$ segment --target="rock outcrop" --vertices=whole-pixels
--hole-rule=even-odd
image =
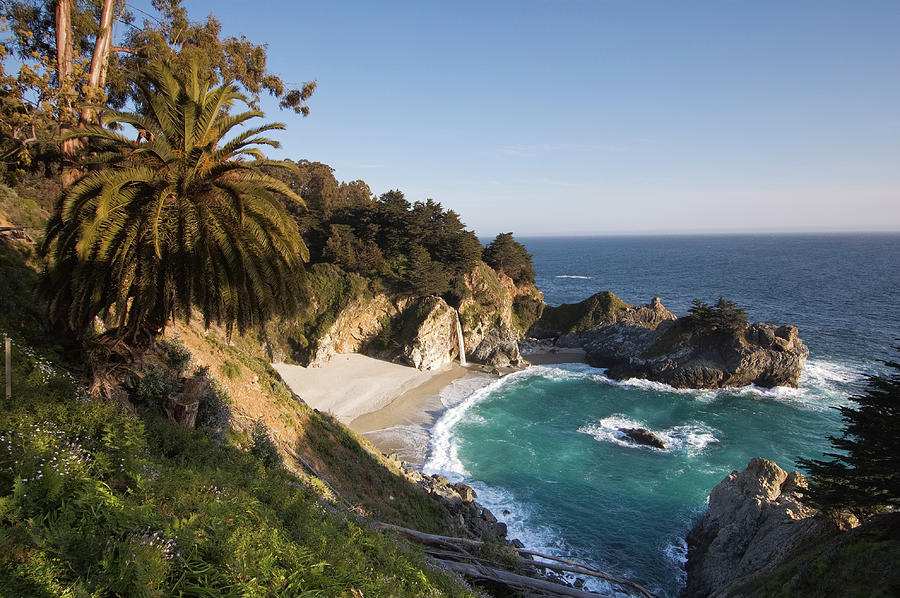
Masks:
[[[459,305],[458,312],[441,297],[403,297],[371,292],[360,277],[323,266],[316,269],[317,285],[323,290],[303,322],[283,330],[273,330],[271,336],[281,340],[268,348],[272,359],[295,360],[313,367],[327,363],[337,354],[362,353],[384,359],[400,361],[421,369],[438,369],[459,356],[456,320],[458,316],[463,332],[463,344],[468,360],[496,367],[520,367],[526,365],[519,352],[518,341],[527,329],[539,316],[544,306],[542,293],[532,284],[516,284],[511,278],[494,270],[482,262],[460,277],[454,292]]]
[[[644,306],[631,306],[609,292],[602,292],[580,303],[547,308],[528,333],[539,338],[552,338],[557,346],[584,348],[586,361],[592,366],[607,369],[607,375],[615,379],[641,378],[665,383],[678,388],[715,388],[753,384],[764,387],[796,386],[810,350],[800,340],[797,327],[758,323],[748,327],[745,320],[732,326],[701,326],[692,318],[679,319],[662,305],[658,297]]]
[[[533,284],[516,285],[512,279],[482,263],[462,277],[466,292],[459,305],[459,311],[467,353],[473,361],[496,367],[521,366],[526,364],[519,352],[518,341],[525,331],[540,314],[543,307],[543,296]]]
[[[619,428],[619,431],[623,433],[627,438],[636,444],[638,444],[660,449],[665,450],[666,446],[662,440],[650,431],[644,428]]]
[[[696,334],[686,331],[676,323],[659,326],[654,330],[623,323],[617,323],[596,335],[586,346],[586,361],[596,367],[607,367],[607,375],[615,379],[641,378],[665,383],[678,388],[707,388],[736,387],[754,384],[763,387],[796,386],[809,353],[808,349],[799,338],[797,327],[758,323],[743,330],[725,331],[708,334]]]
[[[401,356],[408,364],[421,370],[437,369],[449,363],[459,354],[456,327],[457,315],[455,310],[439,297],[428,297],[420,300],[402,316],[405,321],[400,334],[401,347]]]
[[[801,503],[800,496],[807,480],[797,472],[787,473],[770,460],[754,458],[743,472],[734,471],[711,491],[707,513],[688,535],[687,586],[683,595],[690,598],[731,596],[748,578],[773,569],[782,563],[794,549],[827,531],[830,524],[815,510]]]
[[[320,339],[309,365],[315,367],[331,360],[335,355],[360,352],[371,340],[381,333],[387,323],[398,317],[409,304],[409,299],[401,299],[395,302],[383,294],[377,294],[373,297],[357,297],[350,301],[340,312],[335,321]]]

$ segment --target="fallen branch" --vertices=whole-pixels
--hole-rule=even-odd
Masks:
[[[596,598],[599,594],[573,588],[541,579],[528,577],[489,567],[433,558],[428,558],[431,562],[445,569],[459,574],[471,579],[496,583],[512,588],[520,590],[541,592],[546,595],[555,597]]]
[[[657,598],[654,594],[640,585],[629,580],[616,577],[594,568],[575,561],[523,549],[517,549],[518,554],[533,556],[562,563],[562,565],[547,563],[521,558],[517,564],[524,566],[544,568],[558,572],[578,574],[598,578],[619,585],[633,588],[648,598]],[[391,531],[399,534],[425,545],[441,548],[453,548],[461,551],[463,546],[470,548],[479,548],[485,545],[482,541],[429,534],[383,522],[374,521],[371,525],[375,529]],[[473,560],[479,560],[467,554]]]

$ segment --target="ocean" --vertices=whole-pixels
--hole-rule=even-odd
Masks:
[[[676,597],[684,586],[685,534],[704,511],[710,490],[733,470],[742,470],[752,457],[765,457],[792,471],[798,457],[819,458],[830,449],[828,436],[841,434],[841,419],[834,407],[849,404],[848,397],[865,387],[866,375],[884,371],[878,360],[898,357],[891,347],[900,344],[900,235],[786,235],[535,238],[520,239],[533,256],[538,285],[550,305],[580,301],[598,291],[610,290],[631,304],[644,304],[656,296],[676,315],[685,315],[694,297],[711,303],[723,296],[746,308],[750,321],[795,324],[811,353],[798,388],[746,388],[711,391],[677,390],[661,384],[636,380],[618,383],[584,364],[535,366],[473,389],[463,380],[447,389],[447,409],[432,429],[428,459],[422,470],[472,485],[480,501],[509,526],[509,537],[519,537],[530,549],[582,559],[610,573],[637,581],[660,596]],[[621,439],[618,427],[647,427],[668,444],[665,450],[634,446]],[[588,583],[594,589],[615,591],[601,582]]]

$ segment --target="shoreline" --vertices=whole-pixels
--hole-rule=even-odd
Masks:
[[[332,414],[355,432],[364,436],[384,455],[393,455],[415,467],[421,467],[428,457],[432,429],[444,412],[480,388],[498,379],[497,369],[475,364],[463,366],[456,361],[437,370],[425,371],[357,354],[341,354],[319,367],[307,367],[281,363],[272,364],[292,390],[312,408]],[[549,365],[561,363],[584,363],[584,351],[579,349],[541,349],[522,356],[533,365]],[[504,367],[500,376],[519,370]]]

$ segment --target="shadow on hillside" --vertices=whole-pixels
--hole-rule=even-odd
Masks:
[[[405,477],[400,468],[383,457],[377,457],[363,447],[365,441],[328,414],[312,410],[301,426],[302,431],[297,440],[296,450],[334,489],[343,499],[362,510],[363,515],[383,521],[431,533],[446,533],[450,530],[459,530],[459,521],[450,512],[441,500]]]

